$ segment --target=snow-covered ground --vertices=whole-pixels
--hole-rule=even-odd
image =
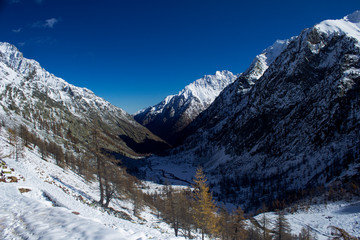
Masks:
[[[87,182],[81,177],[69,170],[65,170],[55,165],[50,158],[49,161],[42,160],[36,150],[25,148],[24,157],[16,161],[10,154],[14,147],[8,143],[5,130],[1,129],[0,134],[1,158],[7,165],[5,177],[16,176],[19,182],[0,182],[0,239],[122,239],[133,240],[156,239],[185,239],[181,237],[175,237],[171,228],[154,216],[148,208],[141,214],[142,220],[133,215],[131,202],[123,200],[112,201],[111,207],[122,212],[133,220],[126,220],[114,216],[102,211],[92,203],[98,199],[98,187],[96,183]],[[326,239],[330,236],[329,226],[336,226],[344,229],[354,236],[360,237],[360,202],[338,202],[325,205],[312,205],[307,211],[303,210],[286,216],[291,225],[292,232],[298,234],[302,227],[310,226],[318,236],[319,240]],[[147,181],[146,185],[147,191],[159,191],[161,187]],[[268,218],[274,220],[277,216],[273,213],[266,213]],[[261,215],[255,217],[260,220]]]
[[[344,201],[325,204],[310,205],[307,210],[300,210],[292,214],[286,214],[286,217],[290,224],[293,234],[299,234],[302,228],[310,227],[317,236],[319,240],[323,240],[328,239],[331,235],[331,231],[330,226],[334,226],[339,227],[345,230],[349,233],[354,236],[360,237],[360,200],[356,200],[349,202]],[[160,172],[172,183],[184,184],[185,181],[190,181],[195,174],[195,170],[190,163],[183,162],[181,168],[171,161],[163,162],[160,167],[160,163],[156,157],[154,157],[152,162],[155,166],[151,166],[152,173]],[[277,215],[273,212],[269,212],[265,214],[270,220],[271,222],[275,222]],[[235,209],[237,206],[230,204],[225,205],[230,209]],[[259,220],[262,218],[262,214],[254,217]],[[184,181],[179,181],[176,179],[183,179]]]
[[[0,239],[125,239],[129,240],[156,239],[175,239],[173,232],[168,225],[161,223],[151,214],[149,209],[145,210],[141,216],[142,220],[132,215],[132,203],[125,201],[113,201],[111,207],[124,212],[134,220],[130,221],[122,219],[103,212],[91,204],[94,200],[98,200],[98,193],[97,184],[89,183],[71,171],[62,169],[51,162],[43,161],[36,151],[32,151],[25,147],[24,157],[16,161],[9,155],[13,148],[4,137],[5,131],[2,129],[0,138],[1,154],[8,167],[14,169],[11,175],[22,176],[26,179],[10,183],[0,182]],[[28,192],[20,193],[19,189],[30,189]]]
[[[316,234],[319,240],[325,240],[332,236],[330,226],[335,226],[343,229],[353,236],[360,237],[360,201],[353,202],[338,202],[326,204],[311,205],[308,210],[302,210],[292,214],[286,214],[285,216],[291,226],[292,234],[299,234],[302,228],[310,228],[314,234]],[[277,217],[277,215],[273,212],[265,213],[270,223],[269,226],[271,227]],[[263,213],[255,217],[259,222],[263,217]]]
[[[350,203],[348,202],[340,202],[330,203],[326,205],[322,204],[318,205],[312,205],[307,212],[301,211],[295,214],[288,215],[287,218],[290,223],[291,223],[292,229],[295,233],[299,233],[302,227],[308,226],[312,228],[314,232],[318,235],[319,240],[324,239],[328,239],[328,236],[330,236],[331,232],[330,226],[334,226],[339,227],[343,229],[353,236],[360,237],[360,201]]]

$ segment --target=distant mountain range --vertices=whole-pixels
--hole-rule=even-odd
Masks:
[[[13,127],[23,125],[42,139],[53,142],[72,151],[87,151],[93,143],[94,130],[99,132],[98,143],[104,151],[132,158],[141,158],[160,151],[162,156],[154,156],[136,161],[136,165],[143,164],[137,174],[148,179],[161,181],[165,179],[189,184],[197,166],[202,166],[208,176],[210,185],[219,200],[240,204],[248,210],[275,199],[289,201],[289,196],[305,189],[356,182],[360,180],[360,10],[338,20],[327,20],[301,32],[299,36],[286,40],[279,40],[256,57],[250,66],[244,73],[236,75],[228,71],[219,71],[214,75],[207,75],[190,84],[177,94],[166,97],[161,103],[138,112],[134,118],[121,109],[114,106],[87,89],[74,86],[46,71],[37,61],[26,59],[12,44],[0,43],[0,125]],[[170,148],[170,144],[177,147],[165,152],[161,151]]]
[[[1,239],[69,238],[96,239],[176,239],[199,238],[210,229],[199,230],[204,219],[216,217],[219,237],[256,236],[265,235],[271,238],[281,236],[280,220],[292,229],[291,236],[284,233],[285,238],[301,239],[309,238],[331,239],[348,233],[359,238],[360,158],[360,10],[341,19],[324,21],[302,31],[300,35],[287,40],[278,40],[256,57],[246,71],[237,75],[227,71],[219,71],[212,75],[207,75],[190,84],[177,94],[166,97],[161,103],[138,112],[134,117],[96,95],[88,89],[74,86],[46,71],[34,60],[26,59],[16,47],[8,43],[0,43],[0,185]],[[202,182],[190,190],[180,191],[181,187],[161,186],[150,181],[186,185]],[[214,197],[220,209],[198,200],[204,195]],[[194,206],[206,208],[209,213],[200,218]],[[197,167],[202,167],[208,180],[201,174],[193,181]],[[195,189],[206,189],[211,187],[212,195],[202,194]],[[150,180],[144,183],[125,172]],[[240,207],[248,214],[246,220]],[[261,206],[265,212],[257,214]],[[176,237],[171,236],[173,227]],[[115,162],[112,157],[123,160]],[[234,210],[231,215],[225,210]],[[117,168],[121,164],[128,168]]]
[[[136,113],[134,117],[139,123],[147,127],[148,129],[173,145],[177,144],[182,130],[198,116],[203,111],[211,104],[223,89],[238,77],[229,71],[218,71],[213,75],[206,75],[202,78],[199,79],[188,85],[176,95],[169,95],[161,102],[154,106],[142,110]]]
[[[263,202],[268,203],[275,199],[288,199],[290,193],[319,186],[329,186],[338,182],[342,184],[359,180],[360,156],[360,10],[341,19],[324,21],[311,28],[303,30],[300,35],[285,41],[279,41],[255,58],[249,69],[223,90],[210,106],[196,117],[184,131],[187,137],[183,144],[173,150],[165,157],[152,157],[146,160],[143,174],[153,179],[157,176],[164,176],[168,179],[190,181],[197,166],[203,166],[209,178],[211,185],[219,198],[247,207],[258,206]]]

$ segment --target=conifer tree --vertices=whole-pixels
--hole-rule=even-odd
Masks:
[[[225,206],[223,206],[225,205],[221,206],[219,216],[219,224],[220,230],[219,235],[220,235],[222,240],[227,240],[231,239],[232,225],[233,227],[230,215],[227,210]]]
[[[262,240],[261,232],[260,232],[258,227],[252,224],[250,224],[247,230],[247,238],[246,236],[245,240]]]
[[[246,238],[247,233],[246,229],[247,225],[245,221],[244,221],[245,219],[243,210],[239,207],[233,212],[232,217],[232,223],[233,225],[232,230],[233,228],[232,236],[233,234],[232,239],[237,240],[241,240]]]
[[[283,211],[278,211],[278,215],[276,221],[275,219],[274,228],[275,236],[275,240],[290,240],[291,238],[291,228],[289,223],[286,219],[284,214]]]
[[[260,221],[262,232],[262,239],[265,240],[270,240],[272,238],[270,234],[269,225],[270,225],[270,221],[267,216],[266,213],[267,209],[268,210],[265,204],[263,204],[262,209],[263,213],[261,218]]]
[[[11,128],[9,128],[7,129],[8,133],[8,140],[11,145],[15,145],[15,141],[17,140],[17,134],[15,130]]]
[[[304,227],[302,228],[298,238],[300,240],[316,240],[317,238],[316,234],[314,234],[309,226],[305,227],[307,228]]]
[[[182,214],[181,210],[183,210],[181,207],[182,203],[181,201],[182,199],[183,201],[181,192],[175,191],[171,186],[167,185],[165,187],[165,192],[166,196],[165,201],[165,207],[164,216],[166,221],[170,223],[171,226],[174,230],[175,236],[178,236],[178,232],[180,228],[181,224],[181,220]]]
[[[179,212],[180,216],[180,227],[184,232],[186,236],[190,239],[192,239],[191,232],[192,228],[194,225],[193,212],[192,214],[193,204],[191,197],[191,192],[190,188],[180,191],[177,196],[174,196],[178,199],[178,203],[180,204]]]
[[[194,192],[193,196],[194,204],[193,208],[194,212],[193,213],[194,221],[196,225],[201,231],[203,240],[205,234],[214,235],[218,232],[217,225],[217,218],[215,213],[217,212],[217,208],[212,197],[211,193],[209,192],[209,188],[207,184],[207,180],[202,170],[202,168],[198,168],[194,180]]]
[[[30,141],[30,133],[25,125],[20,125],[19,130],[19,135],[21,138],[23,142],[23,145],[28,146],[28,145]]]
[[[144,207],[143,199],[143,195],[141,190],[134,184],[133,183],[133,187],[130,190],[131,197],[133,204],[133,213],[134,215],[139,217],[140,214]]]
[[[37,145],[39,149],[41,156],[42,159],[44,159],[48,156],[48,152],[46,148],[46,144],[43,140],[39,139],[37,139]]]

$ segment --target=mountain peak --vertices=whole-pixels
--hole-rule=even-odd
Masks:
[[[5,61],[9,64],[11,64],[11,60],[12,61],[17,58],[23,58],[23,54],[13,45],[9,43],[5,42],[0,42],[0,57],[4,58]]]
[[[145,126],[156,134],[175,145],[179,134],[177,134],[181,131],[191,122],[204,110],[211,104],[224,88],[234,81],[238,77],[231,72],[226,70],[221,71],[216,71],[214,75],[206,75],[201,78],[196,80],[188,85],[176,95],[167,96],[163,101],[156,105],[140,111],[136,113],[134,117],[137,121]]]
[[[189,96],[191,95],[199,99],[200,101],[205,103],[206,105],[211,103],[216,97],[224,87],[225,87],[234,80],[235,80],[236,76],[232,72],[225,70],[221,71],[216,71],[215,75],[205,75],[201,78],[193,82],[186,86],[183,90],[179,92],[179,96],[184,94]]]
[[[271,64],[280,54],[288,45],[290,41],[294,39],[294,37],[289,39],[283,40],[276,40],[273,45],[269,46],[269,47],[262,51],[262,53],[256,56],[248,69],[244,72],[243,76],[244,76],[248,79],[249,83],[250,84],[254,84],[254,81],[260,78],[267,69]]]
[[[344,19],[350,22],[355,23],[360,23],[360,11],[358,10],[357,10],[351,14],[348,15],[344,17]]]
[[[0,42],[0,47],[2,50],[7,49],[13,51],[19,52],[19,50],[13,45],[9,43],[5,42]]]
[[[360,36],[360,11],[358,10],[348,15],[341,19],[333,20],[327,20],[323,21],[315,26],[316,29],[328,35],[339,34],[344,35],[344,34],[355,39],[359,42]]]

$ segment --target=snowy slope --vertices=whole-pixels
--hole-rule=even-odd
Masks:
[[[286,42],[274,56],[269,58],[273,62],[265,63],[261,55],[257,57],[251,67],[234,82],[224,89],[214,102],[191,123],[187,130],[188,136],[183,145],[175,149],[167,157],[152,157],[147,160],[153,171],[166,171],[168,176],[174,175],[187,181],[198,165],[203,166],[214,186],[214,190],[223,198],[246,207],[258,206],[263,202],[270,202],[274,199],[285,197],[287,191],[293,191],[305,188],[330,184],[336,179],[358,179],[360,144],[360,101],[359,88],[360,72],[359,21],[358,11],[339,20],[327,20],[305,30],[298,36]],[[149,176],[155,174],[148,171]]]
[[[360,237],[360,201],[350,202],[340,201],[342,202],[334,202],[327,204],[320,204],[310,205],[307,210],[303,209],[292,214],[288,213],[284,215],[290,224],[292,234],[299,234],[302,228],[310,228],[312,232],[316,235],[318,240],[326,240],[333,237],[332,234],[331,226],[335,226],[345,230],[347,232],[353,236]],[[265,215],[269,222],[269,227],[271,228],[277,217],[276,213],[272,212],[267,212]],[[260,222],[264,214],[260,214],[254,217]]]
[[[25,177],[24,181],[9,183],[0,182],[0,239],[119,239],[134,240],[157,239],[174,239],[172,230],[165,224],[160,222],[153,216],[147,208],[142,214],[143,221],[132,215],[132,204],[124,200],[113,200],[111,205],[114,209],[124,212],[134,220],[129,221],[110,215],[91,204],[98,199],[98,187],[96,183],[88,182],[71,171],[62,169],[54,164],[52,159],[42,160],[38,152],[29,148],[25,148],[24,157],[15,162],[11,154],[13,146],[8,143],[4,128],[0,133],[0,144],[2,148],[1,157],[11,169],[15,170],[12,175]],[[19,189],[29,189],[29,192],[20,193]]]
[[[40,66],[38,62],[24,58],[21,52],[14,46],[8,43],[0,43],[0,117],[3,121],[13,124],[24,124],[29,128],[37,131],[44,130],[41,135],[45,138],[55,136],[62,138],[71,134],[72,139],[82,143],[86,143],[92,129],[101,129],[108,142],[107,148],[131,156],[138,156],[137,152],[118,136],[123,136],[131,139],[136,143],[140,143],[148,141],[153,142],[158,142],[166,145],[163,141],[135,121],[132,116],[128,114],[120,108],[114,106],[87,89],[74,86],[48,72]]]
[[[256,82],[264,73],[276,58],[286,49],[288,45],[294,38],[284,40],[278,40],[272,45],[262,51],[262,53],[256,56],[247,70],[243,73],[232,83],[228,85],[208,108],[199,114],[199,115],[182,133],[184,138],[192,134],[200,128],[207,126],[213,126],[219,123],[225,124],[234,114],[239,111],[239,101],[241,97],[252,89]]]
[[[34,81],[29,84],[29,88],[24,88],[24,94],[30,95],[34,88],[37,88],[42,91],[46,91],[50,98],[58,102],[62,102],[73,114],[81,116],[81,114],[76,110],[88,111],[92,110],[105,111],[112,113],[116,113],[119,117],[130,122],[132,121],[131,117],[123,110],[112,105],[110,103],[99,97],[89,90],[85,88],[80,88],[70,84],[60,78],[58,78],[41,67],[39,63],[34,60],[24,58],[21,52],[14,46],[8,43],[0,43],[0,57],[3,69],[2,72],[9,71],[4,65],[8,66],[12,71],[8,74],[11,74],[12,78],[2,84],[2,89],[6,88],[7,85],[14,84],[17,88],[23,84],[23,78],[28,76],[34,73]],[[79,99],[80,101],[74,103],[73,98]],[[99,115],[105,120],[107,117]]]
[[[315,26],[315,28],[321,32],[325,33],[327,35],[332,35],[337,34],[342,35],[346,35],[354,39],[360,39],[360,31],[359,33],[360,25],[360,11],[358,10],[354,12],[353,13],[346,16],[342,19],[334,20],[326,20]]]
[[[248,69],[244,72],[243,77],[246,77],[248,80],[250,85],[254,85],[255,81],[259,79],[271,64],[281,53],[288,45],[289,43],[293,38],[285,40],[278,40],[272,45],[264,50],[261,54],[257,55],[253,61]]]
[[[93,200],[98,200],[98,188],[97,184],[86,181],[71,171],[60,168],[54,164],[52,159],[42,160],[36,150],[25,148],[24,157],[16,161],[10,156],[13,146],[8,143],[6,133],[3,129],[0,133],[1,157],[14,172],[10,175],[25,177],[17,183],[6,183],[0,182],[0,238],[5,240],[12,239],[104,239],[134,240],[157,239],[167,240],[174,239],[185,239],[181,237],[174,237],[172,229],[167,225],[162,223],[147,210],[142,215],[143,221],[132,215],[132,203],[125,201],[112,201],[111,207],[126,213],[134,220],[128,221],[103,212],[92,204]],[[287,214],[286,217],[291,225],[292,233],[298,234],[302,227],[310,226],[317,235],[319,240],[325,240],[330,234],[329,226],[339,226],[355,236],[359,236],[360,211],[359,202],[351,204],[347,202],[337,202],[324,205],[311,205],[308,210],[300,210],[294,214]],[[275,213],[266,213],[267,218],[273,222],[276,217]],[[20,193],[19,189],[29,189],[30,192]],[[257,215],[256,219],[260,220],[262,215]],[[156,190],[152,186],[152,191]],[[201,239],[198,235],[196,239]]]
[[[237,76],[230,72],[231,71],[218,71],[213,75],[206,75],[202,78],[199,79],[188,85],[176,95],[167,96],[163,101],[156,105],[142,110],[135,114],[134,118],[140,123],[145,126],[153,132],[169,142],[175,145],[179,132],[180,132],[203,111],[210,105],[224,88],[235,80]]]

